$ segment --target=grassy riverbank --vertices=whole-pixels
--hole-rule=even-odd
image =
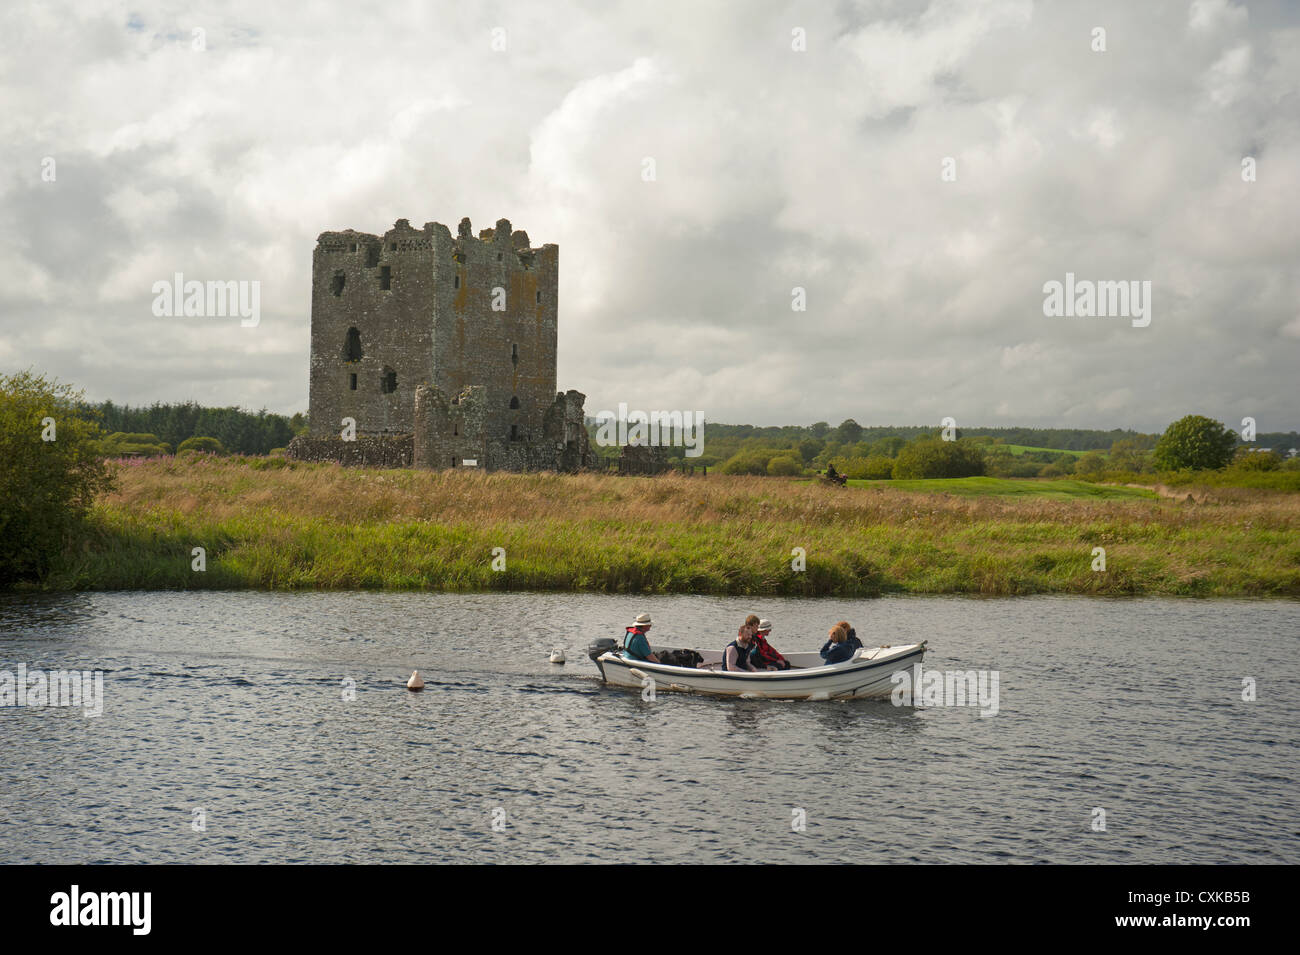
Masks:
[[[1064,500],[1110,499],[1152,499],[1158,496],[1152,489],[1098,484],[1068,479],[1045,480],[986,477],[981,476],[951,479],[904,479],[883,481],[853,480],[847,481],[850,486],[869,488],[878,487],[914,492],[953,494],[965,497],[996,496],[1010,496],[1044,498]]]
[[[885,592],[1010,594],[1031,593],[1242,595],[1300,595],[1300,495],[1259,490],[1215,489],[1203,503],[1173,501],[1148,490],[1071,482],[995,481],[862,482],[864,487],[830,488],[816,483],[745,477],[649,478],[362,470],[261,458],[154,459],[119,467],[119,489],[95,507],[91,534],[72,548],[65,566],[47,582],[54,589],[228,588],[361,588],[514,589],[832,595],[867,595]],[[192,570],[194,547],[206,549],[206,570]],[[1096,546],[1105,547],[1106,571],[1091,569]],[[806,552],[806,571],[791,568],[793,549]],[[505,570],[493,570],[493,548],[505,548]]]

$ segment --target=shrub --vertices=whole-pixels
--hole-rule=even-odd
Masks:
[[[295,469],[296,462],[282,455],[273,455],[266,457],[251,457],[245,459],[249,468],[257,471],[270,470]]]
[[[1260,451],[1243,448],[1239,448],[1231,465],[1234,470],[1245,471],[1270,471],[1279,469],[1283,462],[1280,455],[1272,451]]]
[[[1074,458],[1069,455],[1063,455],[1044,466],[1039,473],[1040,477],[1054,478],[1068,476],[1075,473],[1076,465]]]
[[[43,577],[58,560],[68,539],[78,531],[97,494],[112,488],[113,481],[108,467],[99,456],[94,445],[99,433],[98,425],[77,408],[83,396],[69,387],[25,371],[11,376],[0,376],[0,502],[0,586]]]
[[[1075,466],[1075,473],[1080,475],[1089,474],[1095,474],[1105,470],[1106,466],[1105,458],[1100,451],[1093,450],[1081,456]]]
[[[155,434],[114,432],[94,444],[95,451],[105,457],[141,456],[150,457],[172,454],[171,446],[161,441]]]
[[[769,463],[775,452],[755,449],[749,449],[739,452],[722,465],[722,474],[735,474],[766,475]]]
[[[774,456],[767,465],[767,474],[773,476],[794,476],[802,474],[803,467],[800,461],[791,455]]]
[[[222,455],[227,452],[219,440],[213,437],[201,436],[193,436],[182,441],[178,447],[178,453],[188,451],[197,451]]]
[[[837,458],[833,463],[838,472],[851,479],[858,480],[887,480],[892,477],[893,459],[877,456]]]
[[[899,454],[893,465],[892,476],[896,479],[953,478],[982,475],[986,471],[983,453],[979,446],[965,441],[945,441],[935,438],[922,438],[907,445]]]
[[[155,435],[150,433],[131,433],[115,432],[108,436],[107,440],[122,444],[134,444],[155,445],[164,443]]]

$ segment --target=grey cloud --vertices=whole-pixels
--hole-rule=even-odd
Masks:
[[[846,3],[797,9],[784,4],[439,7],[389,6],[310,17],[267,3],[237,2],[220,14],[143,1],[118,17],[18,2],[0,14],[8,45],[0,84],[0,253],[0,362],[38,368],[118,401],[197,399],[294,411],[305,407],[310,256],[316,233],[329,229],[384,230],[398,217],[484,226],[505,215],[536,242],[561,244],[561,385],[586,391],[590,406],[705,408],[713,420],[776,423],[821,420],[917,424],[950,413],[961,422],[1156,428],[1191,410],[1233,421],[1252,413],[1264,428],[1296,428],[1292,371],[1300,358],[1297,221],[1300,16],[1291,5],[1134,5],[1116,1],[1083,8],[1051,4]],[[259,329],[161,323],[148,312],[149,284],[178,270],[198,278],[261,279],[264,319]],[[1157,313],[1146,330],[1118,321],[1045,319],[1041,286],[1070,270],[1085,278],[1153,280]],[[59,157],[58,183],[38,180],[42,155]],[[191,26],[207,29],[208,52],[187,51]],[[791,286],[808,288],[808,312],[790,312]],[[1241,156],[1257,157],[1259,181],[1240,182]],[[1092,26],[1108,29],[1108,52],[1089,51]],[[944,156],[957,158],[958,182],[939,181]],[[656,157],[658,182],[640,181],[640,160]],[[791,28],[807,29],[808,52],[790,50]],[[507,30],[507,51],[490,50],[492,28]]]

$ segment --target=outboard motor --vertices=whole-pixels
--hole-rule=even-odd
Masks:
[[[598,638],[589,644],[587,651],[589,658],[594,662],[604,653],[614,651],[618,645],[617,641],[611,638]]]

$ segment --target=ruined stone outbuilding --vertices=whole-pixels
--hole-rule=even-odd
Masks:
[[[352,231],[321,233],[313,257],[310,384],[310,435],[293,441],[287,452],[296,458],[386,466],[433,468],[474,467],[490,470],[576,470],[594,466],[596,458],[588,443],[581,392],[557,392],[558,247],[552,243],[533,249],[527,235],[504,219],[473,237],[469,220],[463,218],[455,238],[446,226],[431,221],[418,230],[402,218],[382,236]],[[344,439],[351,419],[356,441]]]
[[[663,447],[655,445],[630,444],[622,446],[618,462],[618,470],[620,474],[633,475],[657,475],[668,471],[671,466]]]

